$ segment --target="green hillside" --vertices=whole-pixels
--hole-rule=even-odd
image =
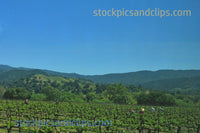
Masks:
[[[148,87],[149,89],[168,90],[179,90],[183,93],[188,94],[195,94],[200,93],[200,75],[199,77],[181,78],[175,78],[169,79],[159,80],[148,82],[143,84],[144,87]]]
[[[0,65],[0,84],[8,82],[15,80],[18,80],[33,74],[41,74],[46,76],[45,78],[41,76],[41,80],[46,78],[45,82],[41,81],[44,84],[41,84],[42,86],[47,85],[47,81],[56,82],[52,80],[53,76],[59,86],[57,87],[62,88],[67,86],[71,86],[66,83],[65,83],[65,78],[76,78],[78,82],[82,81],[82,83],[78,86],[83,87],[84,82],[89,80],[99,84],[108,84],[121,83],[127,85],[132,85],[137,86],[141,85],[148,89],[173,90],[179,88],[185,92],[183,93],[191,92],[187,94],[193,94],[198,93],[200,89],[199,84],[200,70],[169,70],[147,71],[143,71],[124,73],[119,73],[100,75],[81,75],[74,73],[63,73],[47,70],[34,69],[26,68],[15,68],[10,66],[4,65]],[[36,84],[35,86],[36,90],[37,92],[40,87]],[[34,87],[34,86],[29,86],[28,84],[29,89]],[[72,85],[77,83],[70,82],[69,84],[73,83],[72,84]],[[63,86],[63,82],[64,84],[66,86]],[[55,77],[57,78],[59,79],[55,79]],[[54,85],[55,87],[55,82]]]
[[[95,82],[102,83],[119,83],[128,84],[132,84],[136,85],[141,84],[152,81],[168,79],[176,78],[180,78],[193,77],[200,76],[200,70],[161,70],[157,71],[142,71],[126,73],[116,74],[97,75],[95,76],[87,76],[84,78],[89,79]]]
[[[26,89],[31,92],[33,91],[37,93],[38,92],[40,92],[42,88],[49,87],[53,87],[59,89],[57,90],[71,91],[75,93],[79,93],[78,91],[82,92],[86,92],[91,90],[96,87],[94,83],[89,81],[76,79],[72,78],[66,78],[58,76],[54,76],[38,74],[31,74],[27,76],[26,76],[23,78],[10,82],[9,82],[5,85],[8,86],[10,88],[17,87],[21,87]]]
[[[0,91],[1,93],[0,98],[11,99],[18,99],[16,100],[24,99],[52,101],[59,101],[63,102],[65,101],[88,102],[92,102],[115,103],[123,103],[130,104],[134,103],[150,105],[154,105],[151,101],[161,101],[155,105],[166,105],[164,106],[179,104],[177,105],[196,104],[199,100],[199,96],[190,96],[182,95],[184,91],[178,90],[181,92],[177,93],[177,88],[172,91],[159,91],[163,89],[159,89],[158,91],[147,89],[140,86],[129,85],[119,84],[97,84],[91,81],[83,79],[69,78],[47,74],[48,75],[38,74],[29,74],[22,78],[16,80],[4,82],[5,83],[0,83]],[[193,88],[191,94],[196,94],[198,88]],[[187,82],[193,87],[192,84],[193,78],[190,79],[192,80]],[[165,83],[160,82],[162,86]],[[198,82],[197,78],[194,82]]]
[[[6,70],[8,71],[4,70],[6,71],[0,73],[0,80],[1,82],[5,82],[19,79],[31,74],[40,74],[49,75],[49,74],[43,71],[38,69],[26,70],[14,69],[10,69],[12,70]]]
[[[14,69],[14,68],[7,65],[0,65],[0,73]]]

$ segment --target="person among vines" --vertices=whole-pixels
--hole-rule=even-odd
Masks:
[[[163,111],[163,108],[161,107],[159,107],[159,111]]]
[[[145,112],[144,108],[141,108],[140,112],[138,113],[143,114],[145,113]]]
[[[153,113],[155,112],[155,108],[153,106],[151,109],[152,114]]]
[[[135,109],[131,108],[130,113],[131,115],[134,114],[134,110]]]
[[[29,103],[28,104],[28,99],[26,99],[24,103],[24,104],[28,105]]]

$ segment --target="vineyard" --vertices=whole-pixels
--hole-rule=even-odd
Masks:
[[[90,133],[123,133],[127,132],[134,133],[158,133],[156,132],[165,133],[200,133],[200,107],[163,107],[164,111],[159,111],[158,107],[153,107],[157,110],[155,112],[151,112],[151,106],[122,105],[116,104],[103,104],[81,103],[62,102],[58,103],[54,102],[47,102],[31,101],[28,105],[23,103],[25,101],[10,101],[0,100],[0,132],[3,133],[54,133],[81,133],[85,132]],[[113,122],[105,126],[98,122],[97,126],[92,126],[87,124],[83,126],[84,125],[80,123],[76,125],[62,126],[57,121],[67,121],[69,120],[74,121],[81,120],[85,120],[90,121],[93,125],[95,121],[109,121]],[[41,126],[31,126],[27,125],[25,121],[30,121],[34,119],[38,121],[41,120],[49,121],[53,121],[50,126],[45,125]],[[140,114],[139,112],[142,106],[145,110],[145,114]],[[129,113],[131,108],[134,108],[135,112],[134,114]],[[19,123],[20,120],[24,122],[19,124]]]

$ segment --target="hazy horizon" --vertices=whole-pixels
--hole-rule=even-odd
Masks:
[[[142,70],[134,71],[124,72],[126,71],[122,72],[118,72],[110,73],[96,74],[83,74],[75,72],[71,72],[61,71],[52,70],[43,68],[31,68],[20,66],[13,66],[5,64],[0,64],[0,66],[3,65],[3,66],[7,66],[17,68],[31,69],[35,70],[33,69],[45,70],[57,72],[62,73],[72,73],[82,75],[89,76],[100,75],[115,74],[122,74],[126,73],[139,72],[150,71],[150,72],[165,71],[171,70],[172,71],[185,71],[183,70],[188,71],[193,70],[191,71],[196,70],[198,70],[196,71],[200,70],[200,69],[164,69],[150,70]]]

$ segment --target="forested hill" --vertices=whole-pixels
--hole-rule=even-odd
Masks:
[[[76,78],[90,80],[96,83],[101,83],[105,84],[118,83],[128,84],[135,85],[141,85],[147,87],[145,88],[160,89],[172,89],[177,88],[188,89],[188,88],[192,89],[196,89],[200,90],[200,79],[199,81],[200,74],[200,70],[169,70],[147,71],[143,71],[124,73],[107,74],[103,75],[81,75],[74,73],[62,73],[48,70],[44,70],[25,68],[16,68],[4,65],[0,65],[0,81],[10,81],[19,79],[31,74],[42,74],[48,76],[54,75],[55,76],[60,76],[70,78]]]
[[[191,77],[179,78],[175,78],[159,80],[147,82],[141,85],[144,87],[147,87],[149,89],[166,90],[180,91],[181,92],[184,94],[196,94],[200,93],[200,76],[196,77]]]
[[[161,80],[179,78],[187,78],[200,76],[200,70],[159,70],[157,71],[142,71],[126,73],[114,74],[99,75],[91,76],[86,76],[86,78],[91,80],[95,82],[102,83],[120,83],[120,82],[124,84],[135,84],[135,85],[147,83],[147,82]]]
[[[80,90],[82,92],[83,92],[87,91],[96,87],[95,83],[91,82],[92,81],[83,80],[72,78],[66,78],[59,76],[54,76],[39,74],[31,74],[27,76],[26,76],[23,78],[9,82],[5,84],[8,88],[20,87],[25,88],[30,92],[34,91],[34,92],[38,93],[43,88],[47,87],[51,87],[55,88],[59,90],[71,91],[75,92],[76,90],[78,94]]]
[[[0,82],[6,82],[20,79],[21,78],[22,78],[31,74],[38,74],[49,75],[49,74],[41,70],[34,69],[30,70],[13,69],[12,69],[8,71],[4,71],[0,73]]]
[[[81,75],[74,73],[63,73],[46,70],[43,70],[46,72],[50,74],[57,75],[65,77],[70,77],[77,78],[88,79],[94,82],[99,83],[108,84],[115,83],[119,83],[137,85],[141,85],[145,83],[155,81],[169,79],[187,78],[196,77],[200,76],[200,70],[167,70],[149,71],[143,71],[124,73],[117,73],[101,75]]]
[[[0,65],[0,73],[14,69],[14,68],[7,65]]]

